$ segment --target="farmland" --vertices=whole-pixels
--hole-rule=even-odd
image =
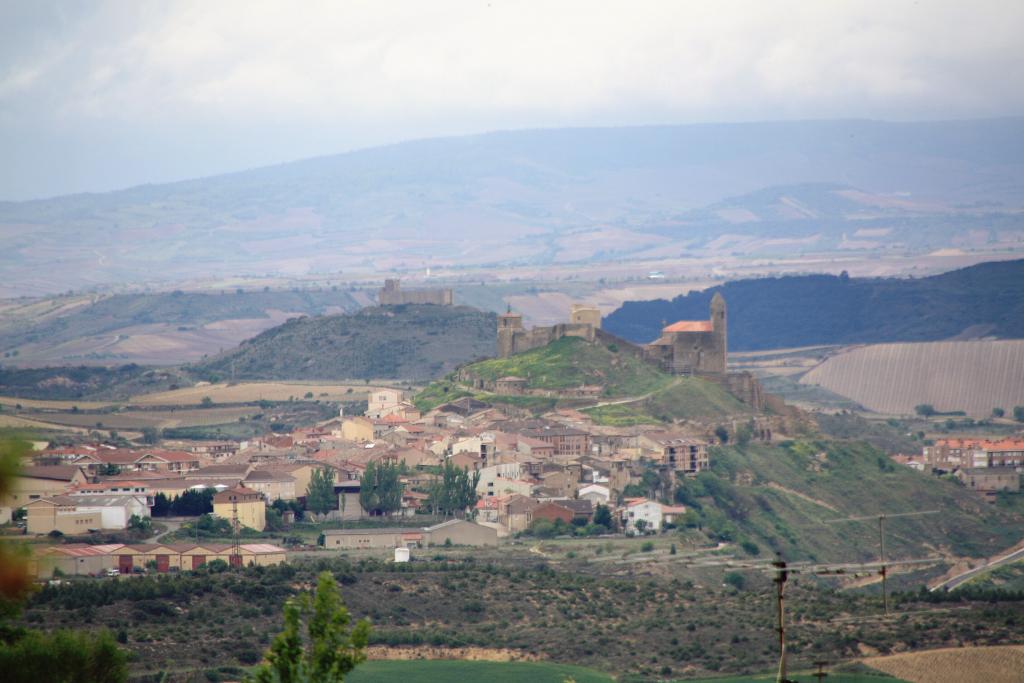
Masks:
[[[961,683],[965,681],[985,681],[989,683],[1019,683],[1024,667],[1024,644],[1014,646],[949,648],[922,652],[903,653],[884,657],[875,657],[865,660],[869,666],[914,683]]]
[[[365,398],[366,394],[376,388],[365,383],[345,384],[327,384],[312,382],[246,382],[235,384],[221,383],[215,384],[201,383],[192,387],[135,396],[130,401],[133,405],[150,406],[199,405],[204,397],[208,397],[216,403],[250,403],[262,400],[277,401],[284,401],[303,398],[307,393],[312,393],[313,397],[329,401],[351,401]]]
[[[1024,404],[1024,341],[985,341],[884,344],[853,348],[833,356],[809,371],[800,380],[801,384],[819,386],[850,399],[873,411],[885,414],[913,414],[916,405],[931,404],[939,411],[964,411],[972,417],[988,417],[997,406],[1009,411],[1015,406]]]

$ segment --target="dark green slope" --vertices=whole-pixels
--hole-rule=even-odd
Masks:
[[[982,264],[922,279],[868,279],[818,275],[741,280],[672,299],[627,303],[606,318],[603,326],[612,333],[641,343],[657,338],[664,320],[707,319],[711,296],[720,291],[728,303],[730,348],[734,350],[754,350],[828,344],[934,341],[953,337],[972,327],[972,333],[1007,338],[1024,338],[1024,259]]]
[[[496,315],[467,307],[450,307],[426,305],[367,308],[355,314],[294,319],[242,343],[238,348],[204,362],[186,367],[195,375],[208,380],[277,379],[343,380],[348,379],[393,379],[424,380],[442,376],[460,364],[493,354],[495,346]]]
[[[849,441],[797,441],[779,445],[753,444],[713,449],[712,471],[687,482],[675,498],[695,510],[691,519],[725,540],[751,539],[764,550],[776,550],[791,558],[806,558],[821,561],[873,561],[878,555],[878,531],[876,522],[826,524],[823,520],[888,513],[939,510],[941,514],[888,520],[886,548],[891,558],[923,557],[944,553],[976,557],[990,555],[1019,541],[1024,535],[1024,509],[1018,500],[992,506],[954,481],[921,473],[893,463],[884,453],[864,443]]]

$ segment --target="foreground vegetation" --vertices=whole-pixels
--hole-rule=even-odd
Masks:
[[[73,625],[94,630],[109,629],[131,653],[134,674],[172,672],[171,680],[188,680],[181,663],[190,662],[198,673],[258,664],[279,628],[283,602],[314,585],[319,571],[330,570],[354,619],[366,617],[374,624],[370,645],[407,648],[442,648],[457,658],[462,648],[503,648],[548,661],[570,663],[641,681],[770,671],[776,659],[769,581],[752,575],[743,590],[723,583],[721,571],[687,569],[679,564],[634,565],[601,554],[552,561],[522,550],[466,551],[431,551],[431,559],[400,565],[375,560],[319,559],[274,567],[231,570],[219,566],[181,575],[99,581],[87,580],[44,588],[30,600],[22,620],[45,630]],[[986,600],[926,603],[913,593],[897,597],[898,618],[865,622],[852,618],[879,614],[878,600],[794,579],[790,596],[793,667],[806,667],[820,658],[836,661],[859,657],[861,645],[885,653],[896,649],[1013,642],[1021,637],[1016,622],[1020,604],[992,594]]]

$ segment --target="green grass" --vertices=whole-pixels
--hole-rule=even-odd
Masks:
[[[608,396],[631,396],[645,394],[665,386],[671,381],[671,377],[633,356],[612,350],[601,344],[589,343],[581,338],[567,337],[555,341],[543,347],[502,359],[492,359],[472,364],[466,369],[483,380],[493,380],[506,376],[516,376],[527,378],[531,388],[556,390],[574,388],[583,385],[603,385]]]
[[[345,678],[352,683],[447,683],[451,681],[487,681],[491,683],[561,683],[570,677],[577,683],[610,683],[614,680],[607,675],[591,669],[575,666],[542,662],[535,663],[517,662],[488,662],[449,660],[416,660],[406,661],[370,661],[361,665]]]
[[[749,413],[751,408],[714,383],[701,378],[681,378],[643,400],[632,403],[602,406],[583,410],[598,424],[616,426],[670,422],[675,420],[713,417]]]

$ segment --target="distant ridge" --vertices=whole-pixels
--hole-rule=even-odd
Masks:
[[[418,380],[433,379],[452,371],[459,364],[492,355],[496,344],[496,315],[464,306],[410,305],[366,308],[355,314],[296,318],[245,341],[239,347],[206,361],[184,367],[193,375],[210,381],[291,379],[302,380],[387,379]]]
[[[757,350],[833,344],[927,341],[988,336],[1006,339],[1024,338],[1024,260],[986,263],[922,279],[875,279],[825,275],[792,276],[735,281],[670,300],[628,302],[605,318],[604,327],[611,332],[636,342],[647,342],[659,336],[663,321],[700,318],[706,311],[712,296],[720,291],[730,307],[729,345],[731,350]]]

